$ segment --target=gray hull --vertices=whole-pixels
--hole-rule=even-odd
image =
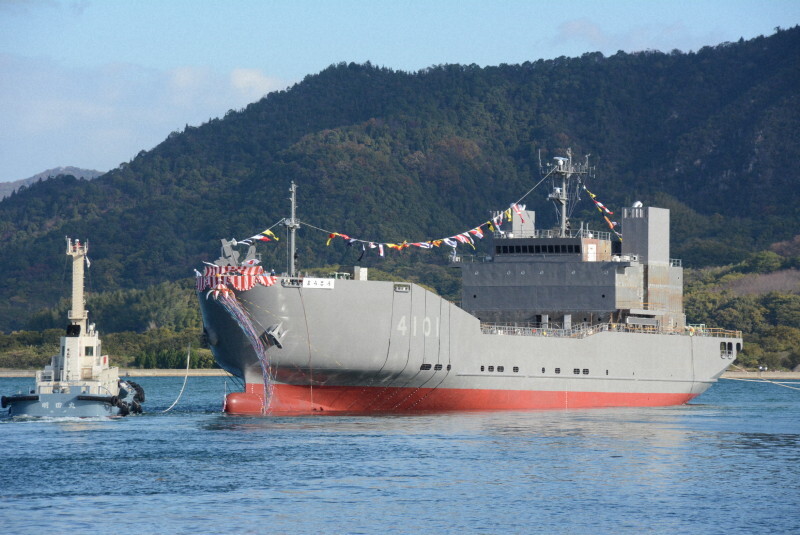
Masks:
[[[376,281],[335,280],[333,286],[303,287],[296,279],[281,278],[277,285],[237,292],[237,300],[249,316],[257,334],[265,344],[272,382],[270,408],[277,411],[350,410],[395,410],[520,409],[682,404],[705,391],[730,364],[742,339],[716,332],[655,333],[607,323],[570,331],[539,330],[523,327],[486,325],[455,305],[414,284]],[[247,391],[260,396],[264,392],[262,366],[250,340],[217,299],[199,294],[206,333],[215,358],[223,368],[245,380]]]

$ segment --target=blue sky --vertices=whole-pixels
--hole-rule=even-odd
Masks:
[[[269,92],[286,88],[335,62],[367,62],[398,70],[415,71],[434,65],[449,63],[493,65],[600,51],[607,55],[648,49],[693,51],[708,45],[773,33],[776,26],[788,28],[800,23],[800,0],[591,1],[491,0],[371,0],[226,0],[0,0],[0,182],[25,178],[52,167],[72,165],[106,171],[157,145],[173,130],[202,123],[253,102]]]

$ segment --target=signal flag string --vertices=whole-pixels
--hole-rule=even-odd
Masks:
[[[384,258],[386,249],[402,250],[412,246],[424,249],[439,247],[443,244],[456,249],[459,244],[468,244],[475,250],[475,239],[483,239],[485,226],[491,232],[498,231],[502,232],[499,228],[504,221],[511,221],[513,210],[524,223],[522,212],[525,207],[520,203],[542,184],[557,169],[553,168],[548,173],[514,203],[510,204],[507,209],[498,213],[490,219],[468,230],[448,237],[411,242],[405,240],[400,243],[392,243],[354,238],[346,234],[325,229],[303,221],[299,222],[305,226],[328,235],[326,245],[330,245],[334,239],[340,238],[347,242],[348,246],[360,245],[362,249],[360,260],[368,250],[377,250],[378,255]],[[286,220],[281,219],[258,234],[242,240],[234,240],[234,244],[238,243],[252,245],[256,242],[280,241],[278,236],[271,230]],[[583,189],[585,189],[613,232],[622,240],[621,234],[614,228],[619,224],[610,220],[605,214],[614,215],[611,211],[596,199],[595,195],[587,189],[584,184]]]

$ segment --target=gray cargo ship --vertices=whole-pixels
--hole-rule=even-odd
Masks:
[[[368,269],[356,267],[331,279],[297,275],[294,264],[294,232],[300,225],[295,213],[295,187],[292,183],[292,216],[284,221],[289,233],[289,271],[281,276],[268,275],[255,264],[252,244],[242,262],[235,242],[223,240],[222,256],[196,278],[206,338],[219,365],[244,381],[244,391],[227,395],[225,411],[242,414],[334,412],[386,412],[472,410],[553,409],[624,406],[655,406],[683,404],[702,393],[714,383],[742,349],[741,333],[686,324],[683,308],[683,272],[680,260],[670,258],[669,210],[637,204],[622,211],[623,241],[616,239],[616,227],[610,224],[611,232],[571,228],[569,209],[590,170],[588,163],[574,163],[570,154],[549,168],[554,187],[549,196],[559,211],[559,224],[553,228],[537,228],[534,213],[515,203],[513,211],[495,213],[488,256],[459,256],[454,246],[451,264],[462,271],[462,300],[459,306],[414,283],[368,280]]]

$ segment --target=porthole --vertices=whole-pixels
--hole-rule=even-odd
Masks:
[[[497,369],[498,372],[504,372],[504,366],[498,366]]]
[[[423,364],[420,366],[420,370],[430,370],[432,366],[431,364]]]
[[[488,370],[489,372],[493,372],[494,370],[494,366],[488,366]]]
[[[480,370],[481,372],[485,371],[485,367],[482,365],[481,367],[480,365]]]
[[[560,374],[561,373],[561,369],[559,368],[555,368],[555,372],[556,374]]]
[[[542,366],[541,371],[543,374],[546,373],[544,366],[543,368]]]
[[[442,370],[443,366],[442,364],[437,364],[435,365],[434,366],[434,370],[437,371]]]
[[[516,373],[520,372],[519,371],[519,367],[515,366],[513,368],[513,372]]]
[[[446,367],[446,370],[449,371],[451,370],[451,366],[449,363]]]
[[[582,371],[583,375],[588,375],[589,373],[589,369],[583,369]]]
[[[580,374],[580,369],[575,368],[574,370],[573,368],[573,374],[578,375]]]

